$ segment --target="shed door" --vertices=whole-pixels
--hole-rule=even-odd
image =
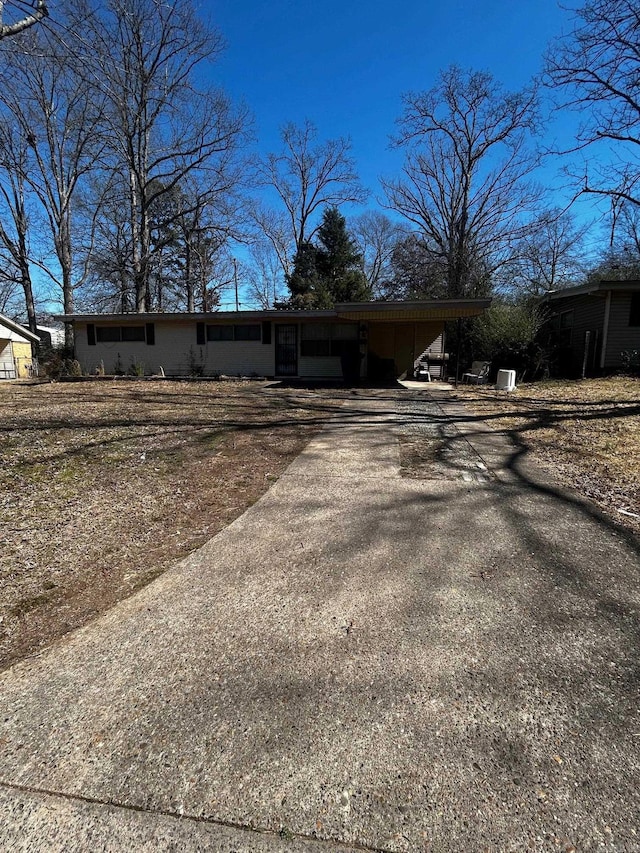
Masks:
[[[297,335],[297,325],[291,324],[276,324],[275,371],[276,376],[297,376],[298,372]]]

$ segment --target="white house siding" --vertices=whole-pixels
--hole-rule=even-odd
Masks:
[[[144,342],[121,342],[88,344],[86,324],[78,324],[75,345],[76,357],[87,374],[95,373],[103,364],[106,373],[113,373],[117,368],[129,373],[131,367],[139,367],[147,375],[160,373],[160,367],[168,376],[213,375],[220,374],[243,375],[274,375],[274,347],[257,341],[229,341],[197,343],[196,323],[164,323],[155,321],[155,345],[149,345]]]
[[[312,379],[316,378],[331,379],[335,378],[338,379],[342,378],[342,367],[340,357],[330,356],[321,357],[299,356],[298,367],[299,377]]]
[[[0,379],[11,379],[15,377],[15,369],[13,355],[12,344],[10,340],[4,339],[0,339]]]
[[[75,338],[76,357],[86,374],[94,374],[103,368],[108,375],[117,371],[158,375],[162,371],[168,376],[218,375],[275,376],[277,321],[271,321],[271,342],[265,345],[260,341],[208,341],[198,344],[198,322],[216,326],[234,324],[214,314],[204,320],[171,318],[163,322],[161,317],[153,320],[155,342],[151,345],[145,341],[135,342],[88,342],[87,322],[77,322]],[[368,339],[368,349],[380,357],[392,360],[398,373],[410,370],[415,358],[429,348],[434,353],[442,351],[443,321],[375,322],[369,321],[367,334],[361,321],[359,334],[363,347]],[[301,356],[302,325],[309,320],[286,319],[298,326],[298,356],[297,377],[312,379],[342,379],[342,364],[339,356]],[[102,327],[147,325],[148,315],[138,320],[132,314],[122,318],[114,317],[111,322],[96,320],[93,324],[96,331]],[[361,363],[361,375],[367,375],[369,352]],[[244,323],[259,325],[264,333],[264,322],[247,319]]]
[[[195,347],[199,358],[201,350],[205,360],[205,375],[218,373],[222,374],[252,376],[250,375],[273,376],[274,372],[274,344],[263,344],[258,341],[228,341],[226,342],[209,342],[203,347]]]

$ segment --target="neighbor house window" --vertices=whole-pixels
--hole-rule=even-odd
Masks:
[[[206,328],[206,333],[207,341],[213,342],[226,341],[261,341],[261,324],[208,324]]]
[[[137,342],[145,343],[147,339],[145,325],[133,326],[95,326],[95,338],[98,343]]]
[[[573,322],[574,322],[574,313],[572,309],[559,314],[559,328],[557,334],[557,345],[563,348],[571,346]]]
[[[352,348],[359,338],[359,329],[358,324],[303,324],[301,335],[301,355],[313,357],[339,356],[345,351]]]
[[[631,294],[631,299],[629,319],[629,326],[636,327],[640,326],[640,292]]]

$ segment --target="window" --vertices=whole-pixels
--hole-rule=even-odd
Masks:
[[[145,334],[145,326],[123,326],[121,329],[121,340],[124,342],[145,342],[146,339]]]
[[[120,334],[120,327],[114,326],[101,327],[97,326],[95,330],[96,334],[96,339],[98,343],[120,342],[121,339]]]
[[[572,310],[568,311],[560,313],[560,328],[562,329],[571,328],[573,325],[573,311]]]
[[[261,326],[258,324],[211,324],[206,327],[207,341],[217,342],[222,341],[261,341]]]
[[[233,329],[235,328],[231,325],[207,325],[206,329],[207,335],[207,341],[229,341],[234,340]]]
[[[356,346],[359,338],[359,329],[357,324],[303,324],[301,338],[301,355],[312,357],[341,356],[344,352],[351,351]]]
[[[257,324],[251,324],[249,325],[236,325],[233,327],[234,331],[234,339],[237,341],[261,341],[261,327]]]
[[[98,343],[133,342],[146,342],[145,325],[138,326],[95,326],[95,338]]]
[[[301,356],[318,357],[329,356],[331,353],[331,328],[330,324],[303,324],[301,331]]]
[[[629,319],[629,326],[634,327],[640,326],[640,292],[631,294],[631,299]]]
[[[556,345],[561,348],[566,348],[571,346],[573,322],[574,320],[574,314],[573,309],[560,313],[559,317],[558,328],[556,332]]]

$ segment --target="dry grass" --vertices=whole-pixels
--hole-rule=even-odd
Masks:
[[[510,433],[530,450],[535,458],[554,472],[563,483],[572,487],[595,502],[619,523],[640,532],[640,380],[626,377],[566,382],[545,382],[523,385],[510,394],[483,387],[463,386],[455,394],[496,428]]]
[[[264,383],[144,382],[116,381],[29,385],[6,383],[0,385],[0,668],[92,618],[149,581],[221,530],[261,495],[336,408],[340,394],[324,397],[309,392],[265,389]]]
[[[253,503],[332,414],[348,391],[267,389],[264,383],[110,381],[32,385],[0,383],[0,668],[20,658],[95,616],[153,579],[170,565],[208,540]],[[640,514],[640,380],[620,379],[527,385],[508,395],[483,388],[461,388],[457,395],[498,428],[509,432],[566,483],[597,502],[617,520],[640,531],[640,520],[618,510]]]

